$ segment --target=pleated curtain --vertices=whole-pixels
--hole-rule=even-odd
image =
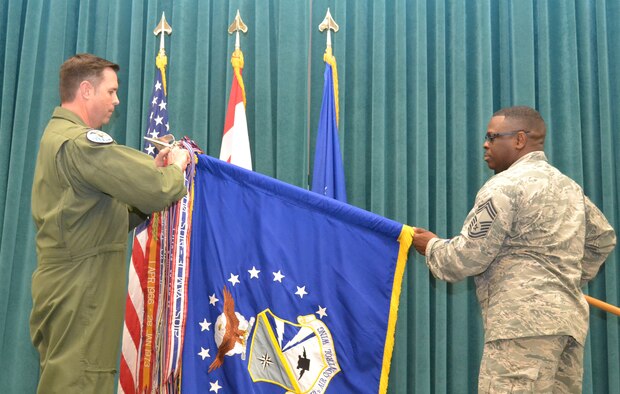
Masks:
[[[175,1],[81,0],[3,0],[0,9],[0,392],[34,393],[38,375],[38,355],[29,340],[30,283],[36,260],[30,204],[32,180],[39,139],[54,107],[58,104],[58,69],[64,60],[75,53],[90,52],[120,64],[120,104],[106,130],[120,143],[141,148],[159,41],[152,33],[163,11],[174,32],[165,39],[168,60],[168,104],[171,132],[194,139],[209,155],[218,157],[232,72],[230,61],[235,39],[226,32],[238,9],[249,30],[240,40],[245,59],[244,79],[247,96],[248,127],[255,171],[307,189],[321,104],[326,36],[317,29],[328,8],[341,29],[331,37],[338,66],[340,98],[340,136],[349,203],[407,224],[428,228],[445,238],[457,235],[480,187],[492,174],[482,159],[485,128],[492,113],[505,106],[528,105],[537,108],[548,123],[546,153],[552,163],[583,186],[587,195],[602,209],[616,230],[620,230],[620,23],[620,2],[599,0],[337,0],[179,0]],[[389,388],[390,393],[475,393],[483,341],[482,324],[472,278],[452,285],[433,279],[421,257],[411,252],[402,293]],[[620,319],[593,308],[585,358],[583,393],[620,393]],[[614,252],[586,291],[591,295],[616,305],[620,304],[620,253]]]

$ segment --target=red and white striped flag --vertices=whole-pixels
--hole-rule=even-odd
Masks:
[[[252,165],[245,106],[246,102],[244,85],[242,77],[242,72],[244,65],[243,55],[240,49],[236,48],[232,55],[231,62],[233,67],[234,73],[228,105],[220,154],[220,159],[247,169],[252,171]]]

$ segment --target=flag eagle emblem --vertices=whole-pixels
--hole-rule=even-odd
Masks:
[[[241,353],[241,358],[245,361],[246,349],[246,341],[255,319],[252,317],[249,322],[239,313],[234,310],[235,306],[234,299],[225,285],[223,291],[224,302],[223,313],[217,318],[216,325],[215,338],[218,349],[215,359],[208,368],[208,373],[222,366],[226,355],[230,356]]]

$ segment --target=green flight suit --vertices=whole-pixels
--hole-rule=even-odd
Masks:
[[[130,209],[148,213],[162,210],[185,195],[184,174],[177,165],[156,168],[153,158],[139,151],[115,143],[104,133],[93,131],[73,112],[57,106],[42,136],[35,170],[32,194],[32,213],[37,228],[36,241],[38,265],[32,277],[33,308],[30,319],[31,340],[40,353],[41,374],[38,389],[38,393],[112,393],[114,389],[126,290],[126,255]]]

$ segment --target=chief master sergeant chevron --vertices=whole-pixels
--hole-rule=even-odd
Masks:
[[[189,161],[188,151],[177,148],[162,150],[155,159],[141,152],[115,143],[109,135],[97,129],[108,122],[119,100],[117,96],[118,82],[116,72],[120,66],[89,54],[81,54],[69,58],[60,68],[60,86],[61,106],[56,108],[42,136],[37,159],[32,192],[32,212],[37,230],[36,241],[38,264],[32,278],[33,307],[30,318],[31,339],[40,354],[40,368],[39,393],[113,393],[124,307],[127,231],[148,213],[161,210],[185,195],[184,171]]]
[[[441,239],[431,232],[416,227],[413,243],[417,251],[426,256],[426,263],[435,277],[452,283],[474,275],[485,331],[485,342],[479,375],[478,393],[522,392],[527,393],[580,393],[582,388],[583,354],[588,327],[589,311],[581,287],[594,277],[616,243],[615,233],[607,220],[576,183],[549,164],[543,151],[546,127],[539,113],[530,107],[511,107],[496,112],[489,122],[484,145],[486,162],[495,173],[478,192],[474,206],[467,217],[459,235],[449,240]]]

